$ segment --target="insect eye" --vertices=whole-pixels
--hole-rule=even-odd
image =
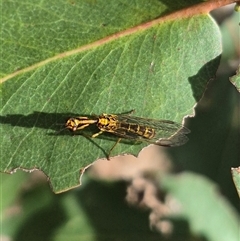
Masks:
[[[71,119],[69,119],[66,123],[66,125],[65,123],[66,128],[72,129],[75,125],[75,122]]]

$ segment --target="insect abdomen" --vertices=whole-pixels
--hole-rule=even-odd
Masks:
[[[148,139],[152,139],[155,135],[155,130],[152,128],[146,127],[148,126],[143,126],[136,124],[123,123],[119,123],[118,128],[118,129],[122,129],[130,133],[136,134],[143,137]]]

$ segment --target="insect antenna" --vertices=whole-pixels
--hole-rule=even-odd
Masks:
[[[55,126],[62,126],[62,128],[54,133],[57,134],[55,135],[59,134],[67,129],[66,125],[65,127],[64,124],[60,123],[55,123]],[[64,126],[64,127],[63,128],[63,126]]]

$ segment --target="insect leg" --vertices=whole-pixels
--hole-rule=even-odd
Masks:
[[[103,133],[103,131],[99,131],[99,132],[92,135],[91,137],[94,138],[98,136]]]
[[[121,140],[123,138],[118,138],[118,139],[109,151],[108,154],[107,159],[110,160],[110,155],[112,151]]]
[[[92,141],[92,136],[85,135],[84,132],[82,135],[86,138],[98,148],[101,150],[102,150],[102,151],[106,157],[108,157],[108,153],[99,145],[93,140]]]
[[[135,113],[135,109],[132,109],[131,112],[130,110],[128,114],[130,115],[134,113]]]
[[[88,126],[90,125],[88,124],[84,124],[82,125],[78,127],[77,126],[77,130],[83,129],[87,127]]]
[[[133,109],[127,112],[121,114],[132,115],[135,111],[135,109]]]

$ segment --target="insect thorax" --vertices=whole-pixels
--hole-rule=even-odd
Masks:
[[[104,131],[115,130],[117,127],[117,120],[116,115],[109,115],[103,114],[100,116],[99,117],[97,125],[99,129]]]

